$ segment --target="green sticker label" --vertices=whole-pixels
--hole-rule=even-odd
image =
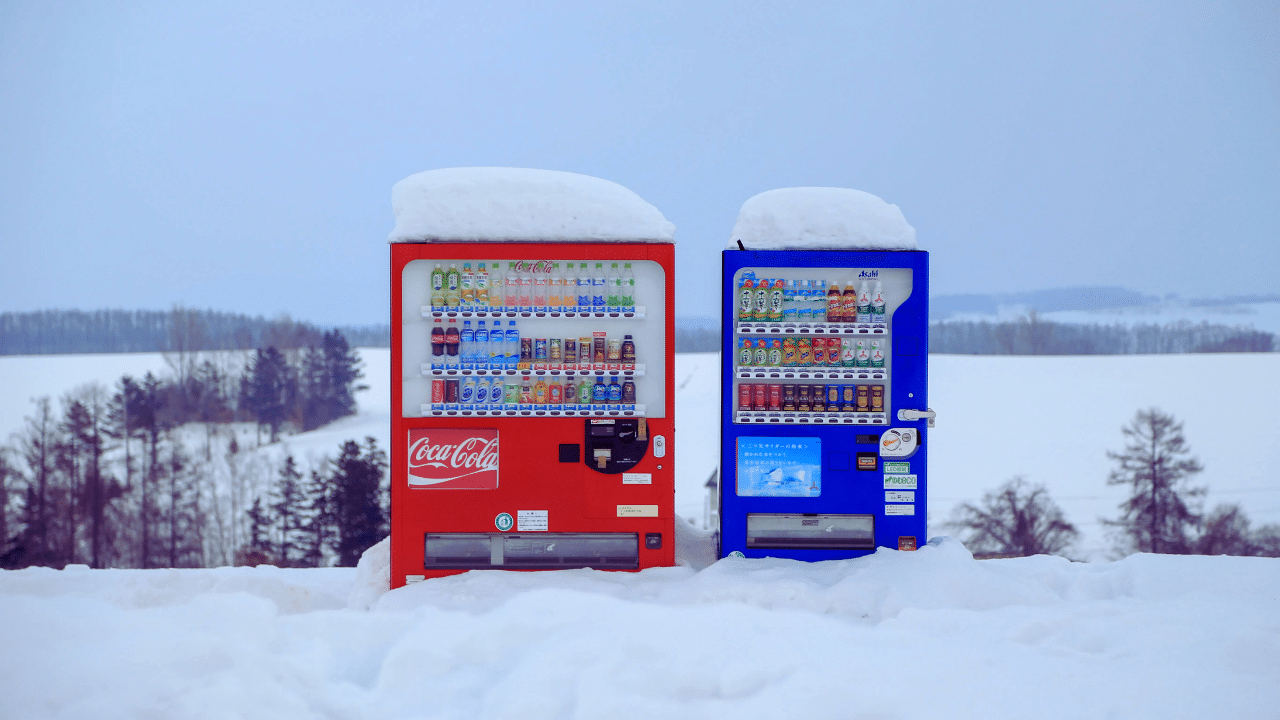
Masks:
[[[495,521],[495,527],[500,531],[508,531],[512,528],[514,523],[513,518],[510,514],[504,512],[496,516]]]
[[[728,557],[741,558],[745,558],[744,553],[735,550],[728,554]]]
[[[913,474],[909,475],[886,475],[884,478],[884,489],[889,490],[913,490],[917,489],[917,476]]]
[[[885,474],[910,474],[910,462],[885,462],[883,466]]]

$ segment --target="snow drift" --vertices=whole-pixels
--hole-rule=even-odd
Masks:
[[[727,247],[734,250],[740,240],[748,250],[796,249],[883,250],[917,250],[915,229],[908,224],[897,206],[886,203],[875,195],[852,189],[821,187],[775,189],[753,196],[742,205]]]
[[[342,609],[358,578],[354,570],[279,570],[267,567],[208,570],[25,570],[0,573],[0,717],[189,718],[614,718],[1069,718],[1274,717],[1280,678],[1280,559],[1137,555],[1118,562],[1081,564],[1051,557],[977,561],[955,540],[937,539],[914,553],[882,549],[864,558],[810,564],[787,560],[725,559],[699,572],[690,567],[655,568],[636,573],[577,570],[542,572],[479,571],[415,584],[381,594],[370,611]]]
[[[391,242],[463,241],[531,241],[586,242],[621,240],[672,243],[675,227],[656,208],[625,187],[603,179],[566,172],[513,168],[450,168],[421,172],[399,181],[393,188],[392,201],[396,224],[389,238]]]

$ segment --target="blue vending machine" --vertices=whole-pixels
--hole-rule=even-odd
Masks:
[[[926,540],[928,428],[933,426],[933,412],[928,409],[928,253],[924,251],[724,250],[723,255],[722,439],[720,496],[721,556],[781,557],[812,561],[856,557],[874,552],[878,546],[911,551]]]

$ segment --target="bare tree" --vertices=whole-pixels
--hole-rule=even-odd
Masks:
[[[1127,441],[1123,452],[1108,452],[1108,457],[1118,463],[1108,479],[1108,485],[1129,485],[1130,497],[1120,505],[1121,518],[1102,521],[1119,531],[1124,546],[1142,552],[1184,554],[1193,550],[1189,532],[1199,523],[1198,500],[1205,492],[1205,488],[1188,486],[1189,479],[1203,470],[1203,466],[1191,454],[1183,435],[1182,425],[1173,416],[1152,408],[1138,411],[1130,424],[1121,429]]]
[[[974,554],[992,554],[1016,556],[1026,556],[1040,554],[1058,554],[1074,543],[1079,534],[1075,526],[1066,520],[1061,509],[1049,496],[1047,489],[1042,485],[1031,485],[1021,477],[1015,477],[997,489],[985,494],[980,504],[965,503],[956,509],[946,527],[960,534],[960,539]]]

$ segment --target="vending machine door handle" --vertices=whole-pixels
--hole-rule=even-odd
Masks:
[[[898,409],[897,418],[901,421],[913,421],[923,419],[927,419],[927,427],[933,428],[936,414],[932,409],[921,410],[903,409]]]

